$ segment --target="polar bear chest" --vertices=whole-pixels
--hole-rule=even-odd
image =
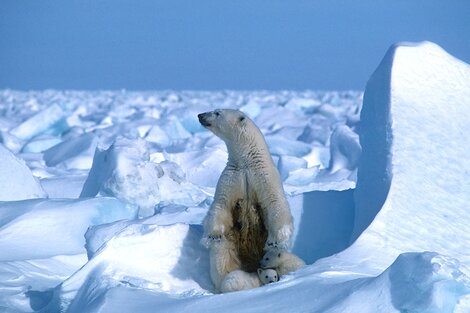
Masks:
[[[257,192],[253,185],[253,180],[250,180],[249,175],[245,175],[242,190],[241,196],[232,208],[232,215],[233,223],[232,232],[241,263],[244,270],[250,272],[256,271],[259,266],[259,262],[262,258],[264,253],[263,248],[268,235],[263,216],[263,211],[259,202]]]

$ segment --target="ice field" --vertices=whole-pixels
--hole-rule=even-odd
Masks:
[[[470,312],[470,160],[468,153],[470,146],[470,66],[450,55],[432,42],[398,44],[391,47],[371,77],[364,91],[216,91],[212,92],[172,91],[0,91],[0,308],[0,312],[269,312]],[[281,176],[294,218],[295,229],[292,251],[308,263],[306,267],[282,277],[280,281],[254,289],[226,294],[215,294],[209,275],[208,251],[200,243],[203,219],[211,203],[217,181],[227,159],[225,143],[199,125],[196,115],[217,108],[237,108],[249,115],[263,132]]]

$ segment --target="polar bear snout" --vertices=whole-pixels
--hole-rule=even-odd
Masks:
[[[205,112],[207,113],[202,113],[198,114],[198,117],[200,124],[204,126],[204,127],[208,127],[212,126],[211,121],[210,123],[212,112]]]

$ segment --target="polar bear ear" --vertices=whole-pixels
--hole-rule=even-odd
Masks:
[[[261,275],[263,270],[260,268],[257,269],[258,275]]]

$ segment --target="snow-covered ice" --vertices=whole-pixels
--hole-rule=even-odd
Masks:
[[[355,194],[356,202],[354,236],[357,237],[378,213],[377,217],[364,235],[372,235],[379,240],[375,243],[390,254],[389,258],[395,258],[396,251],[419,251],[428,250],[451,255],[468,264],[470,255],[465,251],[470,237],[465,225],[470,221],[468,212],[470,200],[470,160],[468,153],[470,138],[466,132],[470,119],[470,66],[452,57],[434,43],[422,43],[417,45],[407,44],[392,47],[370,80],[365,93],[361,121],[361,141],[364,151],[358,175],[358,184]],[[404,220],[415,227],[405,230],[401,223],[391,222]],[[380,263],[388,259],[384,256],[380,256]],[[417,238],[410,242],[409,237]]]
[[[146,290],[158,290],[169,294],[186,296],[208,294],[212,284],[208,275],[208,253],[199,242],[202,237],[202,229],[200,225],[197,226],[179,223],[165,226],[136,221],[128,224],[118,231],[115,227],[110,227],[111,234],[108,239],[92,256],[86,265],[56,288],[54,298],[48,306],[52,311],[54,307],[68,308],[72,312],[81,312],[85,308],[94,306],[93,300],[107,293],[108,289],[124,284],[134,288],[140,288]],[[88,239],[93,240],[93,235]]]
[[[28,140],[48,130],[53,132],[53,127],[59,123],[65,117],[65,113],[59,105],[54,104],[44,109],[14,128],[10,130],[10,134],[13,135],[22,140]]]
[[[451,56],[434,43],[425,42],[417,44],[406,43],[392,46],[367,84],[361,116],[360,139],[363,151],[358,170],[357,188],[355,192],[354,230],[351,238],[356,241],[350,248],[336,255],[316,262],[318,267],[326,267],[330,270],[359,272],[377,275],[390,265],[400,253],[415,251],[431,251],[457,259],[465,270],[470,264],[470,255],[467,248],[470,239],[467,227],[470,221],[469,207],[470,199],[470,162],[467,153],[470,142],[466,129],[470,121],[470,66]],[[452,309],[435,309],[430,312],[448,312]]]
[[[98,194],[116,197],[139,209],[139,216],[146,216],[153,215],[155,206],[160,202],[165,201],[189,206],[198,204],[205,200],[207,195],[195,186],[185,181],[185,174],[175,162],[165,161],[158,163],[151,162],[146,141],[140,138],[130,138],[118,137],[111,147],[106,150],[97,149],[93,161],[93,166],[80,194],[80,198],[93,197]]]
[[[0,91],[0,177],[0,312],[200,312],[389,312],[470,312],[470,256],[466,248],[469,242],[470,163],[466,153],[470,144],[465,128],[470,122],[470,67],[432,43],[406,44],[391,47],[369,81],[362,100],[362,92],[270,91],[237,92],[233,91],[208,92],[172,91],[147,92],[107,91]],[[306,261],[307,267],[282,277],[279,282],[246,291],[214,295],[208,269],[208,251],[199,243],[202,232],[201,223],[211,203],[217,181],[227,158],[226,145],[199,125],[196,114],[218,107],[239,108],[252,118],[264,134],[281,175],[294,219],[295,230],[292,251]]]
[[[93,225],[107,223],[123,219],[133,219],[136,215],[136,211],[114,198],[92,198],[81,200],[40,199],[17,201],[0,202],[0,261],[39,259],[59,255],[67,255],[83,253],[84,249],[85,239],[83,235],[89,227]]]
[[[63,163],[66,168],[71,168],[88,169],[91,167],[93,155],[97,144],[96,138],[91,133],[87,133],[80,136],[66,140],[55,145],[44,151],[43,152],[43,157],[47,166],[51,167]]]
[[[355,170],[360,159],[362,150],[359,140],[359,136],[346,125],[339,125],[332,133],[330,141],[330,156],[329,169],[332,173],[342,169]]]
[[[34,177],[30,169],[25,164],[23,160],[19,159],[11,152],[0,144],[0,169],[1,173],[0,178],[0,201],[11,201],[45,197],[46,195],[41,186],[37,178]]]

